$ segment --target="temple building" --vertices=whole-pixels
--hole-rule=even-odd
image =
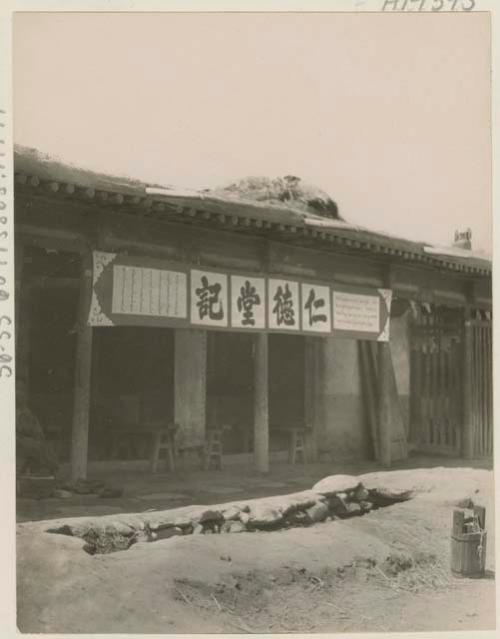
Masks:
[[[251,463],[264,473],[275,460],[378,459],[385,467],[414,451],[468,457],[492,456],[492,326],[491,261],[471,250],[470,237],[456,234],[457,246],[439,247],[379,233],[348,223],[329,196],[291,175],[277,180],[249,179],[215,191],[186,191],[98,173],[65,164],[20,146],[15,152],[16,374],[27,386],[30,405],[74,479],[86,477],[98,465],[120,462],[148,469],[156,429],[177,424],[175,455],[203,448],[213,432],[220,433],[225,463]]]

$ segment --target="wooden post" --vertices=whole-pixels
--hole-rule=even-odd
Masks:
[[[464,338],[464,349],[463,353],[464,361],[463,398],[462,440],[462,456],[467,459],[474,458],[474,423],[473,390],[473,373],[472,369],[473,363],[473,327],[471,323],[471,312],[468,306],[465,313]]]
[[[305,387],[304,398],[305,404],[304,408],[305,422],[307,427],[306,436],[306,455],[309,462],[317,461],[318,454],[317,449],[317,396],[318,392],[317,387],[318,383],[317,362],[318,340],[322,339],[308,336],[304,338],[305,342]]]
[[[92,349],[92,327],[87,324],[92,292],[92,254],[88,252],[81,256],[80,289],[77,316],[77,333],[73,420],[71,455],[71,478],[74,482],[80,479],[86,479],[87,475],[89,419],[90,407],[90,388]]]
[[[205,442],[206,418],[206,378],[207,356],[207,334],[206,330],[190,329],[175,329],[175,361],[174,384],[174,420],[179,425],[178,442],[180,447],[204,446]]]
[[[379,443],[380,461],[384,467],[391,467],[391,445],[392,435],[391,428],[392,422],[391,399],[391,386],[392,362],[389,342],[378,342],[378,353],[377,357],[378,363],[378,392],[379,396],[378,407]]]
[[[100,389],[100,377],[102,333],[92,330],[93,334],[92,339],[92,356],[90,376],[90,393],[89,416],[89,422],[99,421],[102,420],[102,407]],[[107,432],[99,432],[99,459],[106,459],[107,455],[106,444],[106,438]]]
[[[254,379],[254,390],[255,394],[254,399],[254,454],[255,464],[258,471],[264,473],[269,472],[269,413],[268,378],[268,337],[267,333],[260,333],[256,335],[255,344]]]
[[[410,345],[410,355],[412,363],[411,375],[410,404],[410,432],[409,436],[411,444],[417,447],[420,442],[423,424],[422,415],[422,392],[423,388],[422,371],[422,361],[423,357],[422,350],[422,338],[417,333],[415,321],[412,326],[412,340],[414,343]]]

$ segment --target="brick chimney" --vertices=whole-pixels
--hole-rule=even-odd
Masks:
[[[460,231],[456,230],[453,245],[454,247],[463,249],[468,250],[472,250],[472,232],[469,227],[466,231]]]

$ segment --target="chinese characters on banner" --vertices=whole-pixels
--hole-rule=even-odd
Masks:
[[[139,325],[219,328],[230,330],[295,332],[384,341],[389,340],[389,323],[392,292],[386,289],[363,289],[333,284],[308,282],[274,276],[227,273],[216,270],[178,266],[156,260],[98,252],[94,252],[94,283],[89,322],[92,326]]]
[[[277,279],[269,278],[268,283],[269,298],[268,301],[268,325],[270,329],[291,330],[300,330],[300,314],[299,291],[299,286],[298,282],[284,279]]]
[[[321,333],[331,333],[331,310],[330,289],[327,285],[302,284],[302,324],[303,330],[306,330]]]
[[[210,326],[228,327],[228,278],[226,274],[191,269],[191,323]]]
[[[258,329],[266,329],[265,311],[266,301],[266,294],[265,279],[260,277],[248,277],[236,275],[231,275],[231,326],[235,328]]]

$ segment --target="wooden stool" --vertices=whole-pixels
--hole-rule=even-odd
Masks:
[[[153,441],[151,457],[151,472],[156,473],[161,451],[164,450],[166,453],[166,459],[168,462],[170,471],[175,472],[175,434],[176,428],[168,427],[163,427],[153,433]]]
[[[216,467],[220,470],[222,470],[223,460],[223,438],[224,428],[210,429],[207,434],[208,438],[205,453],[204,466],[206,471],[210,468],[211,462],[215,462]]]
[[[300,453],[303,464],[307,463],[306,462],[305,431],[305,429],[294,428],[290,430],[290,437],[289,460],[290,464],[295,464],[297,461],[297,457]]]

